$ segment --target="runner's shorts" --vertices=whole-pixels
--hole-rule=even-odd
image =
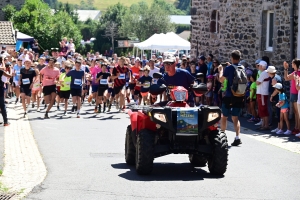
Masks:
[[[106,89],[107,91],[108,87],[99,87],[98,90],[98,96],[103,96],[103,95]]]
[[[49,94],[56,93],[56,85],[51,85],[49,86],[44,86],[43,89],[44,96],[51,95]]]
[[[20,93],[24,93],[25,95],[26,96],[31,97],[31,89],[26,87],[20,87]]]
[[[111,94],[111,97],[115,97],[115,93],[113,88],[108,88],[108,93]]]
[[[244,97],[225,97],[223,98],[222,107],[222,115],[226,117],[230,116],[239,116],[241,110],[244,104]]]
[[[123,86],[114,87],[114,91],[116,95],[120,93],[120,92],[123,88],[125,85],[121,85]]]
[[[134,95],[139,96],[137,97],[142,98],[141,92],[139,90],[135,90],[134,93]]]
[[[92,93],[96,93],[98,90],[99,85],[92,85]]]
[[[65,99],[69,99],[71,92],[70,90],[66,91],[60,91],[59,93],[59,97]]]
[[[13,81],[12,85],[13,83],[13,87],[15,87],[19,86],[19,82],[17,81]]]
[[[134,90],[134,89],[136,85],[135,83],[129,83],[129,88],[130,90]]]
[[[82,89],[77,89],[71,88],[70,92],[71,92],[72,97],[81,97],[82,93]]]

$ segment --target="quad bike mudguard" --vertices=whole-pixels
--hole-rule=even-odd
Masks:
[[[141,110],[136,111],[136,112],[129,110],[128,113],[130,117],[131,123],[131,127],[133,132],[134,131],[137,133],[135,134],[139,133],[139,131],[143,129],[147,129],[153,131],[157,130],[156,129],[156,124],[152,121],[151,120],[149,116],[147,115]]]

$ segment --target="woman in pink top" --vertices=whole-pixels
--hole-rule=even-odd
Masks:
[[[291,81],[290,94],[290,101],[293,106],[295,118],[295,127],[292,132],[294,135],[299,133],[300,131],[300,122],[297,105],[298,96],[298,92],[296,88],[296,83],[295,81],[300,74],[300,62],[298,59],[294,59],[292,62],[292,67],[294,70],[295,71],[289,74],[288,73],[289,64],[286,61],[283,63],[284,67],[284,77],[285,81]]]
[[[49,106],[48,106],[44,117],[45,119],[49,119],[48,113],[52,107],[55,101],[56,95],[56,84],[59,80],[59,78],[60,72],[58,68],[54,67],[54,62],[55,64],[56,60],[55,58],[50,58],[49,61],[48,66],[44,67],[40,72],[40,78],[42,81],[43,89],[45,104],[49,104]]]

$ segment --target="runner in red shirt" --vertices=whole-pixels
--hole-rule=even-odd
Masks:
[[[134,96],[134,89],[136,84],[135,80],[135,76],[138,76],[139,74],[139,72],[141,68],[141,63],[139,59],[138,58],[135,62],[135,65],[130,68],[131,71],[130,76],[129,88],[130,88],[131,95]]]
[[[126,73],[129,77],[129,72],[128,68],[124,66],[125,62],[125,57],[121,57],[119,60],[119,65],[113,69],[112,77],[111,77],[114,81],[114,89],[116,101],[116,108],[120,110],[118,111],[124,111],[124,109],[122,109],[125,105],[125,97],[126,79]]]

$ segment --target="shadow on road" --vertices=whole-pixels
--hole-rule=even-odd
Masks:
[[[138,175],[135,169],[135,166],[130,166],[125,163],[120,163],[116,164],[112,164],[111,166],[115,169],[122,169],[129,170],[124,173],[120,174],[118,176],[131,181],[197,181],[207,179],[219,179],[225,177],[223,176],[216,176],[209,173],[203,169],[196,167],[193,166],[189,163],[154,163],[153,170],[152,174],[148,175]],[[207,167],[204,168],[207,169]]]
[[[112,118],[115,116],[113,115],[110,116],[101,118],[102,119],[97,119],[100,120],[116,120],[121,118]]]

